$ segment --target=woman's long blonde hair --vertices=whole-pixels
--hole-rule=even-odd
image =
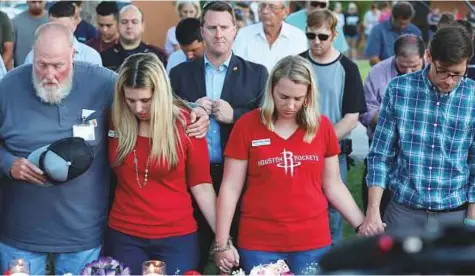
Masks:
[[[172,90],[168,76],[162,63],[154,54],[146,53],[144,54],[136,54],[127,58],[119,69],[119,75],[116,83],[113,103],[112,106],[112,121],[118,141],[117,152],[117,159],[113,165],[116,166],[122,163],[126,156],[132,152],[135,146],[138,133],[138,120],[126,103],[124,87],[131,88],[150,89],[152,92],[150,111],[150,125],[151,151],[149,157],[151,161],[162,162],[167,162],[169,169],[176,167],[179,159],[179,152],[182,144],[180,139],[179,130],[180,125],[184,127],[186,123],[182,113],[183,109],[190,110],[185,102],[175,97]],[[176,124],[178,120],[181,124]]]
[[[320,115],[318,97],[319,99],[319,92],[314,78],[312,72],[311,64],[305,59],[299,56],[288,56],[278,62],[273,69],[267,81],[264,93],[261,111],[261,118],[264,125],[271,131],[275,131],[274,123],[278,116],[273,97],[273,92],[276,85],[281,79],[286,78],[298,84],[308,85],[308,89],[306,97],[306,103],[298,113],[296,119],[298,125],[306,130],[304,141],[308,143],[312,142],[318,129]]]

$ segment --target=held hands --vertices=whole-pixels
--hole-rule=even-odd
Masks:
[[[239,255],[237,250],[234,246],[230,240],[224,245],[213,246],[214,257],[216,265],[220,270],[222,272],[228,274],[230,273],[233,267],[239,267]]]
[[[382,222],[381,217],[379,210],[378,208],[376,211],[368,211],[365,219],[361,225],[359,226],[358,233],[359,236],[373,236],[378,234],[384,232],[386,225],[386,224]]]
[[[13,179],[25,181],[35,184],[43,185],[46,181],[46,178],[41,170],[33,164],[27,159],[23,158],[18,158],[14,160],[14,161],[10,170],[10,174]]]
[[[195,102],[205,109],[208,114],[209,115],[213,115],[218,122],[229,124],[233,122],[234,109],[233,111],[233,109],[228,102],[225,101],[221,99],[214,101],[208,97],[204,97],[199,99]]]

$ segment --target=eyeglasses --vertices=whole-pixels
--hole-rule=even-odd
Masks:
[[[451,74],[450,72],[446,72],[438,69],[434,62],[434,68],[436,72],[437,73],[435,74],[443,80],[445,80],[449,78],[449,77],[452,78],[453,81],[457,82],[467,75],[467,68],[464,74]]]
[[[327,4],[326,2],[310,1],[310,6],[313,8],[318,8],[323,9],[327,8]]]
[[[329,39],[330,37],[330,35],[326,34],[318,34],[310,32],[306,32],[306,35],[307,39],[312,40],[313,40],[318,37],[319,40],[321,41],[325,41]]]
[[[278,11],[283,9],[286,7],[283,5],[279,6],[274,4],[262,3],[262,1],[259,5],[259,10],[262,10],[260,11],[267,9],[265,8],[270,8],[270,10],[275,11],[273,12]]]

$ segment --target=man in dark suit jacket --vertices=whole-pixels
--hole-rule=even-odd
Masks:
[[[204,6],[201,19],[201,32],[205,46],[205,54],[202,58],[192,61],[179,64],[170,71],[170,77],[172,88],[177,95],[190,102],[195,102],[205,109],[210,116],[210,126],[207,137],[211,168],[210,172],[216,192],[218,193],[223,174],[224,150],[234,123],[245,113],[259,107],[260,101],[268,76],[267,70],[264,66],[247,61],[232,53],[232,47],[236,32],[236,21],[232,7],[224,1],[216,1]],[[214,238],[213,232],[199,210],[195,207],[195,216],[198,222],[201,256],[199,269],[202,273],[208,259],[210,246]],[[237,210],[230,233],[236,239],[239,208]]]

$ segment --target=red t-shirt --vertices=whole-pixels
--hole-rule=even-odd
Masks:
[[[241,160],[248,160],[247,183],[241,207],[241,217],[238,242],[239,247],[250,250],[273,251],[280,252],[299,251],[320,248],[329,245],[331,241],[327,208],[328,204],[322,189],[322,177],[325,157],[335,156],[340,153],[339,145],[331,123],[325,116],[321,116],[319,128],[313,141],[309,144],[303,141],[305,130],[300,128],[286,140],[280,137],[276,133],[269,131],[261,121],[260,110],[254,110],[243,116],[235,125],[233,129],[225,151],[225,156]]]
[[[203,183],[211,183],[208,152],[206,139],[188,138],[180,124],[180,136],[184,151],[179,151],[179,161],[175,169],[169,170],[166,164],[159,164],[151,161],[149,165],[148,181],[142,189],[137,182],[133,151],[128,155],[120,165],[114,168],[118,181],[114,203],[109,218],[110,227],[123,233],[142,238],[156,239],[189,234],[197,231],[197,226],[193,216],[193,211],[191,195],[187,188]],[[150,152],[151,142],[149,138],[137,136],[136,151],[138,162],[138,172],[140,184],[144,181],[146,162]],[[116,161],[118,140],[114,137],[109,137],[109,159],[112,165]]]

